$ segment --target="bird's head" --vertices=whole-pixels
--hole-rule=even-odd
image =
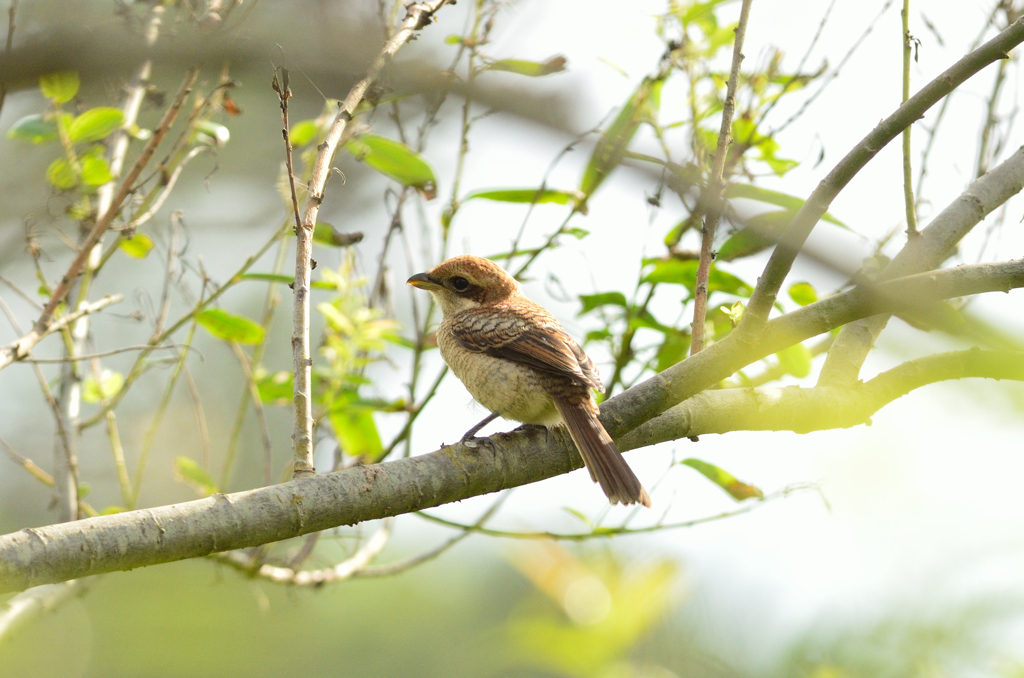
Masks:
[[[408,279],[407,284],[432,292],[445,317],[468,309],[501,303],[519,292],[519,283],[502,268],[490,260],[476,256],[464,255],[447,260],[426,272],[414,275]]]

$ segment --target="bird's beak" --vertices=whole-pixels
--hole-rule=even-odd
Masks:
[[[443,287],[430,279],[426,273],[419,273],[412,276],[407,280],[407,284],[411,285],[418,288],[430,291],[440,289]]]

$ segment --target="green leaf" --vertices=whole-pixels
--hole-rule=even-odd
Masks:
[[[742,482],[726,471],[714,465],[695,458],[689,458],[679,463],[693,468],[727,492],[736,502],[751,498],[763,498],[763,493],[759,488]]]
[[[540,77],[560,72],[565,71],[566,59],[563,55],[557,55],[544,62],[537,62],[514,59],[505,59],[492,62],[483,70],[505,71],[531,77]]]
[[[792,300],[801,306],[806,306],[818,301],[818,296],[814,287],[809,282],[798,282],[790,286],[788,293]]]
[[[89,110],[76,117],[70,124],[68,128],[68,137],[72,143],[84,143],[102,140],[121,127],[124,122],[124,114],[120,109],[108,107],[97,107]]]
[[[251,344],[259,343],[263,339],[265,331],[263,327],[248,318],[231,314],[221,309],[212,308],[205,310],[198,315],[197,321],[216,337],[228,341],[235,341],[240,343]]]
[[[669,259],[649,259],[644,261],[645,266],[653,264],[654,268],[644,277],[644,282],[653,283],[683,284],[693,295],[696,285],[696,275],[699,262],[694,260]],[[712,264],[709,274],[708,287],[708,294],[715,292],[723,292],[748,298],[752,291],[752,287],[747,283],[733,274],[721,270]]]
[[[655,120],[660,106],[660,95],[663,79],[647,77],[640,84],[620,111],[618,115],[599,140],[582,176],[579,191],[588,199],[622,160],[627,149],[642,122],[646,120]]]
[[[676,331],[665,333],[665,338],[663,342],[659,347],[656,356],[656,371],[661,372],[683,360],[689,351],[691,342],[691,336],[687,333]]]
[[[83,381],[82,390],[82,400],[88,403],[97,403],[110,398],[117,394],[124,384],[124,378],[121,373],[104,369],[101,373],[99,379],[92,375],[87,376]]]
[[[215,481],[207,470],[194,460],[185,456],[176,456],[174,463],[174,468],[177,479],[191,486],[202,496],[208,496],[219,491]]]
[[[114,505],[105,507],[102,511],[101,510],[99,515],[112,515],[125,512],[128,510],[124,507]]]
[[[803,199],[790,195],[751,184],[740,184],[734,183],[728,185],[725,190],[724,195],[727,199],[744,198],[782,207],[794,214],[802,208],[805,203]],[[849,230],[848,226],[827,212],[820,218]]]
[[[538,189],[528,188],[524,189],[503,189],[472,192],[461,201],[464,203],[474,199],[483,199],[502,202],[534,204],[549,203],[564,205],[577,200],[580,196],[574,192],[546,189],[542,190]]]
[[[455,34],[451,34],[445,37],[445,43],[449,45],[454,45],[459,44],[463,42],[463,36]]]
[[[44,96],[59,104],[69,101],[76,95],[80,87],[79,74],[75,71],[62,71],[42,75],[40,79],[40,88]]]
[[[272,374],[257,375],[256,383],[261,401],[269,404],[282,405],[290,405],[294,397],[293,373],[283,370]]]
[[[796,212],[786,211],[772,211],[753,216],[746,220],[745,227],[730,236],[717,252],[717,261],[731,261],[736,259],[754,255],[776,244],[794,217]]]
[[[118,244],[119,248],[129,256],[138,259],[144,259],[154,247],[154,243],[150,237],[143,233],[137,233],[130,239],[122,238]]]
[[[315,120],[304,120],[291,127],[290,132],[290,139],[293,147],[299,147],[307,144],[314,140],[319,130],[319,126]]]
[[[111,172],[106,158],[96,155],[86,155],[81,158],[82,180],[84,184],[91,186],[99,186],[107,183],[113,180],[114,178]]]
[[[810,374],[812,357],[811,351],[800,342],[777,353],[776,356],[787,373],[799,378],[804,378]]]
[[[52,117],[35,114],[20,118],[11,128],[6,135],[8,139],[30,142],[36,144],[42,144],[58,139],[58,132],[56,122]],[[62,112],[65,122],[70,121],[71,115]]]
[[[365,163],[372,168],[404,185],[416,188],[429,200],[436,197],[436,179],[431,167],[417,154],[404,144],[387,138],[373,135],[362,135],[346,143],[345,149],[358,160]]]
[[[332,225],[326,222],[317,222],[314,229],[313,238],[314,242],[321,245],[335,247],[346,247],[354,245],[362,239],[362,234],[343,233]]]
[[[583,315],[603,306],[611,305],[625,308],[627,305],[627,298],[620,292],[606,292],[589,295],[578,295],[582,303],[582,308],[578,315]]]
[[[208,120],[200,120],[195,127],[194,140],[198,144],[214,147],[223,147],[230,139],[230,129],[224,125]]]
[[[329,416],[332,427],[337,437],[339,445],[348,456],[361,456],[376,457],[383,449],[378,431],[370,410],[347,403],[334,409]]]
[[[59,189],[66,190],[75,187],[78,183],[78,179],[70,163],[64,158],[57,158],[48,167],[45,175],[48,182],[52,185]]]

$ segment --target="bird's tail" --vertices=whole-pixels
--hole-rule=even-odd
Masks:
[[[616,445],[587,403],[572,403],[556,398],[554,402],[593,480],[598,483],[612,504],[620,503],[626,505],[638,503],[651,508],[651,501],[646,491],[623,457]]]

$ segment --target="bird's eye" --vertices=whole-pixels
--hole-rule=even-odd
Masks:
[[[452,280],[452,285],[456,291],[462,292],[467,290],[471,286],[468,280],[462,277],[454,277]]]

